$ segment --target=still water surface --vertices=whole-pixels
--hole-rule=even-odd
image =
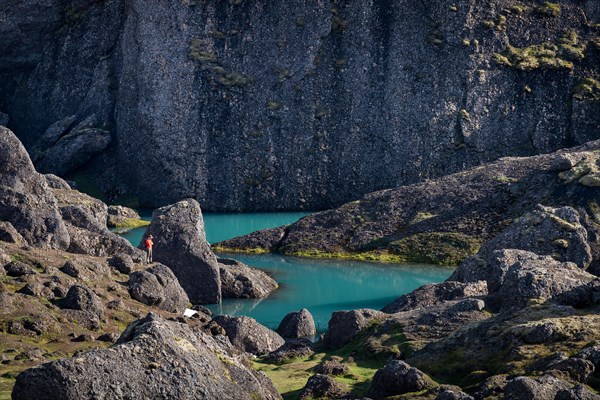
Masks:
[[[265,270],[280,284],[280,288],[268,298],[260,300],[224,300],[222,304],[208,306],[212,311],[219,314],[246,315],[275,330],[283,317],[289,312],[306,308],[313,314],[318,331],[324,331],[333,311],[363,308],[379,309],[401,295],[407,293],[424,284],[440,282],[446,279],[451,273],[451,269],[432,266],[418,265],[384,264],[348,261],[315,260],[268,254],[264,255],[218,254],[221,256],[236,259],[251,266]],[[261,229],[292,223],[308,213],[208,213],[203,216],[208,242],[213,243]],[[133,230],[123,235],[135,245],[140,243],[144,228]],[[141,213],[145,219],[151,219],[151,212]]]

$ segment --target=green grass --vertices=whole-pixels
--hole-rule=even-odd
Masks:
[[[150,225],[150,221],[140,220],[142,219],[131,218],[127,218],[117,222],[114,227],[114,228],[123,229],[132,229],[136,228]]]
[[[390,243],[390,252],[394,255],[404,260],[404,262],[411,262],[431,264],[451,266],[457,265],[465,259],[478,251],[481,243],[475,238],[460,233],[444,232],[430,232],[428,233],[419,233]]]

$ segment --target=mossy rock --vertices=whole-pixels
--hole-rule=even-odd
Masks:
[[[458,264],[468,257],[476,253],[480,246],[480,242],[476,239],[465,234],[449,232],[434,232],[430,233],[419,233],[390,243],[390,250],[392,254],[400,256],[408,262],[412,262],[443,265],[453,266]]]

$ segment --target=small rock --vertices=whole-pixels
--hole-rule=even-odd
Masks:
[[[126,306],[122,299],[118,299],[110,301],[107,304],[107,308],[111,309],[112,310],[123,310],[127,307]]]
[[[299,399],[335,398],[338,398],[348,393],[348,390],[329,376],[320,374],[316,374],[309,378],[306,384],[299,394]]]
[[[312,314],[306,309],[304,308],[296,312],[288,313],[283,319],[276,330],[283,338],[292,338],[311,337],[316,334],[316,329],[314,320]]]
[[[76,262],[69,259],[60,269],[60,271],[72,277],[81,279],[85,279],[89,276],[87,275],[85,267],[84,267]]]
[[[91,342],[95,341],[95,338],[90,334],[82,334],[72,339],[73,342]]]
[[[329,361],[325,361],[313,368],[314,372],[325,375],[336,375],[334,376],[340,375],[349,374],[349,367],[345,364],[335,361],[331,361],[327,360]]]
[[[101,335],[96,338],[96,340],[109,343],[116,343],[120,335],[116,333],[106,333],[102,335]]]
[[[591,361],[580,358],[568,358],[568,359],[552,364],[547,367],[550,371],[551,369],[555,370],[567,372],[570,378],[578,382],[586,383],[589,378],[594,371],[595,367]]]
[[[269,354],[265,359],[268,363],[277,364],[282,364],[292,359],[311,356],[314,352],[314,347],[311,341],[306,339],[300,338],[302,339],[292,339],[285,342],[285,344]]]

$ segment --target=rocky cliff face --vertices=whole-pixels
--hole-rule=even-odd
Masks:
[[[10,125],[31,148],[49,125],[75,114],[78,121],[94,116],[93,128],[109,130],[115,140],[88,169],[98,171],[105,190],[134,192],[145,205],[161,205],[188,197],[198,199],[206,210],[328,208],[369,192],[446,174],[506,155],[532,155],[599,138],[599,7],[596,1],[521,2],[509,0],[482,2],[436,0],[432,2],[305,0],[277,3],[256,0],[159,2],[131,0],[45,2],[43,7],[31,0],[18,7],[10,2],[0,5],[0,14],[12,24],[0,32],[0,42],[11,50],[0,56],[2,83],[0,109],[10,115]],[[45,20],[35,17],[43,10],[50,16]],[[35,38],[43,38],[44,46],[32,44]],[[117,160],[116,169],[106,167]]]

